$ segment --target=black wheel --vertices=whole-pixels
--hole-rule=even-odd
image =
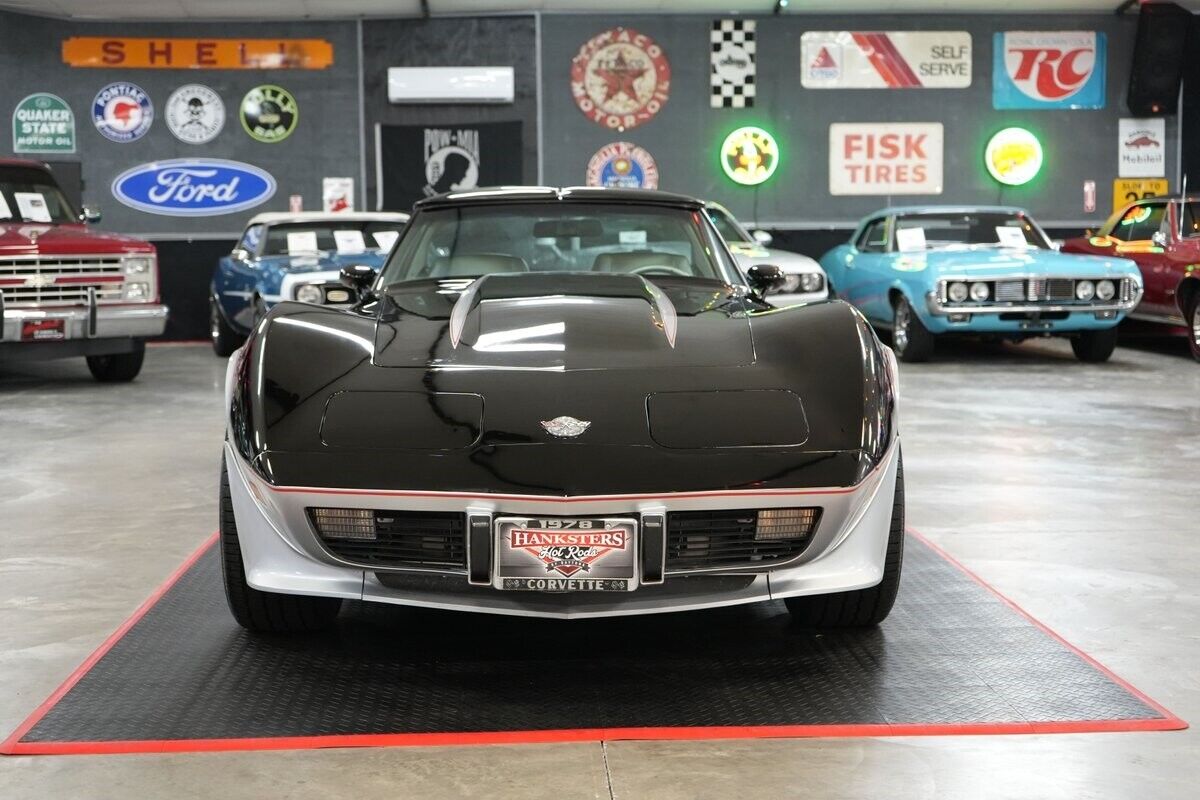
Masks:
[[[143,364],[145,352],[145,343],[139,340],[134,343],[134,348],[132,352],[107,355],[90,356],[86,357],[88,367],[95,380],[102,382],[130,382],[139,374]]]
[[[897,468],[895,492],[883,577],[879,584],[870,588],[827,594],[786,598],[785,603],[795,622],[800,625],[813,628],[845,628],[874,626],[886,619],[894,604],[899,587],[903,559],[905,510],[903,464],[902,459]]]
[[[228,357],[245,342],[245,337],[237,333],[226,321],[215,300],[210,299],[210,334],[213,349],[217,356]]]
[[[1107,361],[1111,356],[1116,347],[1118,335],[1116,326],[1107,329],[1086,331],[1071,339],[1071,344],[1075,355],[1080,361],[1088,363],[1099,363]]]
[[[222,463],[219,499],[220,514],[219,525],[219,538],[222,572],[228,605],[236,621],[250,631],[262,633],[293,633],[317,631],[331,626],[338,615],[342,602],[337,598],[315,597],[264,592],[250,587],[246,581],[226,468]]]
[[[1193,292],[1187,304],[1185,315],[1189,330],[1188,340],[1190,352],[1196,360],[1200,362],[1200,289]]]
[[[907,299],[901,295],[895,302],[892,338],[892,347],[899,359],[908,362],[919,362],[928,361],[933,353],[935,340],[933,335],[924,325]]]

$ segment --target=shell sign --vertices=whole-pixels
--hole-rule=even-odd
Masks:
[[[1024,128],[1012,127],[997,132],[989,141],[985,150],[985,165],[989,173],[1000,183],[1012,186],[1019,186],[1027,183],[1039,174],[1045,157],[1040,142],[1034,134]]]

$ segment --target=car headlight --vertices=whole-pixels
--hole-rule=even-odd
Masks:
[[[801,280],[800,276],[793,274],[787,274],[779,290],[779,293],[794,293],[801,285]]]
[[[1098,282],[1095,288],[1096,297],[1102,301],[1109,301],[1115,296],[1116,290],[1114,282],[1106,279]]]
[[[321,286],[311,284],[306,284],[298,287],[296,291],[296,299],[300,302],[312,304],[322,304],[324,296]]]
[[[151,258],[147,256],[137,256],[133,257],[127,257],[123,259],[124,271],[128,274],[138,274],[150,272],[151,266]]]
[[[1091,300],[1096,295],[1096,286],[1091,280],[1081,280],[1076,283],[1075,295],[1078,300],[1085,301]]]
[[[962,282],[954,282],[949,285],[948,290],[948,297],[953,302],[962,302],[966,300],[968,296],[968,289],[966,284]]]
[[[975,282],[970,285],[970,295],[973,300],[979,302],[986,301],[989,296],[989,289],[987,284],[982,282]]]
[[[124,295],[125,299],[134,300],[146,300],[149,296],[149,284],[142,282],[133,282],[125,284],[124,291]]]
[[[819,291],[822,287],[824,282],[821,273],[803,273],[799,279],[799,283],[801,291],[808,293]]]

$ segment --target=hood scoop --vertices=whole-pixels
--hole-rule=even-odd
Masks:
[[[377,332],[375,363],[380,366],[564,370],[743,365],[754,362],[750,328],[740,300],[720,282],[677,282],[676,286],[660,286],[641,276],[579,273],[532,273],[483,276],[455,292],[431,282],[423,291],[439,294],[438,303],[415,297],[410,289],[392,298],[395,309],[385,313]]]

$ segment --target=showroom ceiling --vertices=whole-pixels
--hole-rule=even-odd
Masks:
[[[83,19],[225,19],[240,18],[273,19],[421,16],[425,4],[432,14],[470,14],[533,11],[595,13],[709,13],[738,12],[750,14],[770,13],[776,0],[425,0],[311,0],[91,0],[0,0],[0,9],[36,14]],[[979,13],[1045,12],[1085,12],[1112,11],[1119,0],[910,0],[792,0],[784,13],[974,12]],[[1200,0],[1180,0],[1180,5],[1200,11]]]

